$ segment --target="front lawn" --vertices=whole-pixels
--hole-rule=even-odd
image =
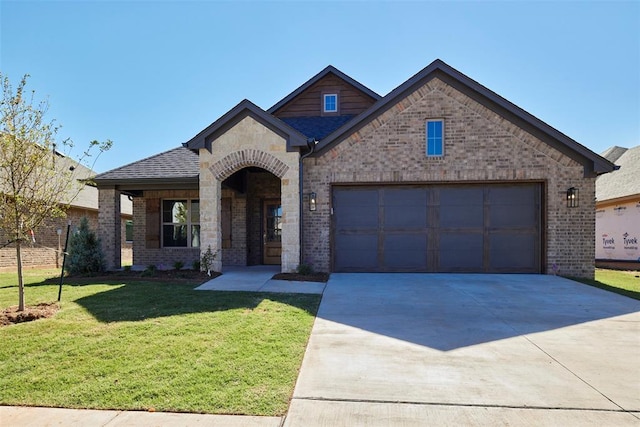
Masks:
[[[627,271],[603,269],[596,269],[595,276],[595,280],[572,278],[575,280],[596,287],[614,292],[636,299],[640,300],[640,271]]]
[[[317,295],[268,294],[235,292],[194,291],[190,283],[85,279],[73,285],[64,285],[60,310],[54,317],[0,328],[0,404],[82,408],[166,411],[280,416],[286,412],[320,299]],[[28,272],[26,299],[28,305],[57,300],[58,285],[44,282],[37,272]],[[0,310],[18,302],[14,274],[0,273]]]

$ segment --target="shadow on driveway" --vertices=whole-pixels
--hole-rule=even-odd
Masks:
[[[446,351],[521,335],[551,330],[640,311],[640,301],[635,300],[555,276],[537,275],[463,274],[408,274],[400,273],[378,274],[337,274],[333,273],[325,292],[317,317],[435,349]]]

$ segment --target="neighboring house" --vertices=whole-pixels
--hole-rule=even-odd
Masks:
[[[76,187],[61,197],[60,203],[70,204],[65,218],[53,218],[47,221],[34,231],[33,237],[36,241],[26,242],[22,247],[22,263],[24,268],[39,267],[60,267],[62,260],[62,250],[64,249],[67,225],[71,221],[71,231],[76,229],[82,217],[88,217],[90,227],[94,230],[98,231],[98,188],[94,185],[84,184],[78,193]],[[132,203],[126,195],[122,195],[122,206],[120,223],[122,228],[121,257],[125,263],[132,263],[132,241],[126,238],[132,235]],[[14,245],[3,246],[10,238],[0,233],[0,271],[16,269],[16,251]],[[75,168],[74,175],[77,179],[90,179],[96,173],[62,154],[56,153],[58,159],[64,169]]]
[[[110,268],[120,266],[119,202],[121,193],[133,196],[134,236],[133,261],[135,265],[169,265],[178,260],[189,265],[210,247],[217,256],[214,269],[230,265],[280,264],[283,272],[293,271],[301,263],[312,265],[318,271],[351,272],[376,272],[387,271],[550,273],[584,277],[594,276],[594,215],[595,178],[614,169],[613,164],[438,59],[385,96],[376,93],[330,65],[266,111],[245,99],[180,147],[99,175],[101,233]]]
[[[640,268],[640,145],[630,149],[614,146],[605,151],[602,156],[619,166],[618,170],[599,177],[596,182],[596,265],[601,266]]]

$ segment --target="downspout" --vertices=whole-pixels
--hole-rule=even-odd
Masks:
[[[303,160],[309,156],[314,153],[317,141],[313,138],[307,138],[307,144],[308,152],[300,156],[299,165],[299,196],[300,200],[299,205],[299,240],[300,244],[299,261],[299,265],[303,263],[304,257],[304,252],[303,216],[304,212],[303,203],[304,186],[303,181]]]

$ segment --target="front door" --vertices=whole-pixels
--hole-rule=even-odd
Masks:
[[[280,200],[265,200],[263,206],[263,216],[264,220],[263,227],[263,264],[281,264],[281,255],[282,247],[281,243],[282,225],[282,208]]]

